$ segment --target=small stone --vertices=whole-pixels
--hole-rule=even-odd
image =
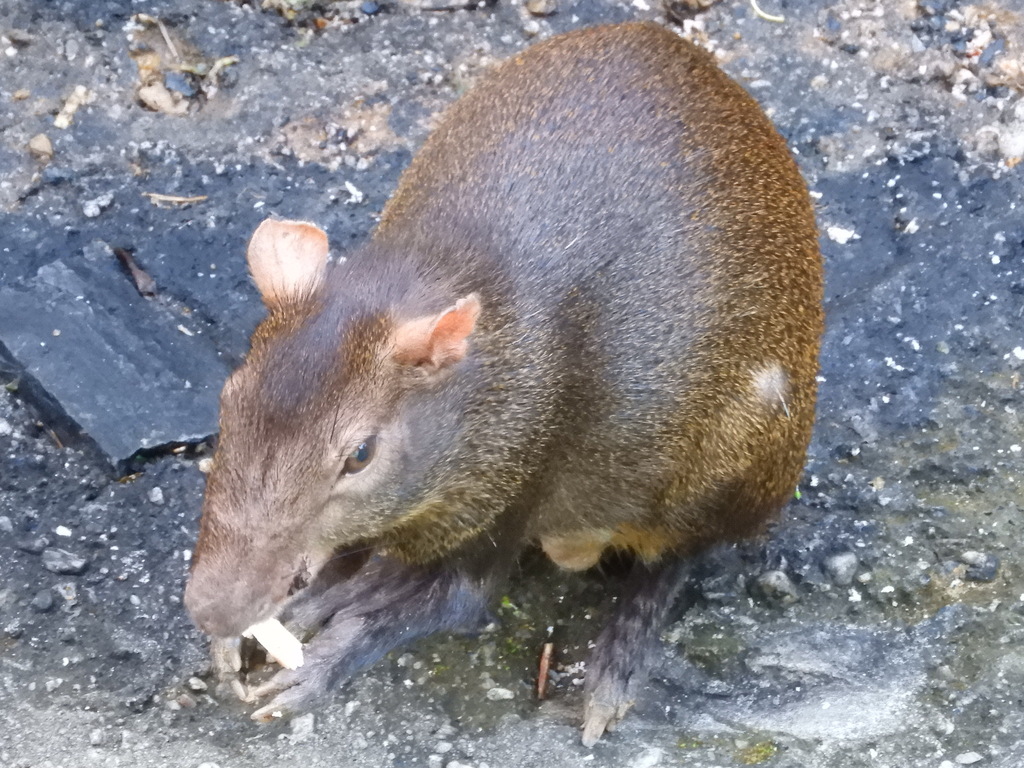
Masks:
[[[428,756],[428,768],[443,768],[443,759],[441,755],[436,754],[432,754]]]
[[[997,143],[999,151],[1002,156],[1005,160],[1017,160],[1024,157],[1024,125],[1013,125],[1001,129],[998,134]]]
[[[960,561],[968,566],[964,578],[969,581],[980,582],[989,582],[994,581],[998,574],[1000,563],[999,558],[993,554],[974,551],[966,551],[960,555]]]
[[[47,548],[42,553],[43,567],[53,573],[69,575],[79,575],[85,572],[88,566],[88,559],[65,550],[54,548]]]
[[[56,691],[63,683],[65,681],[61,678],[52,678],[47,680],[44,686],[45,690],[49,693]]]
[[[824,569],[834,584],[838,586],[849,586],[854,581],[859,564],[857,556],[851,552],[841,552],[828,556],[823,563]]]
[[[648,748],[639,754],[630,764],[630,768],[653,768],[660,763],[665,751],[659,748]]]
[[[301,743],[309,740],[314,735],[315,727],[315,713],[308,713],[292,719],[290,724],[291,728],[290,740],[294,743]]]
[[[35,158],[42,161],[47,162],[53,158],[54,154],[52,143],[48,137],[44,134],[40,133],[32,137],[29,141],[27,147],[30,154]]]
[[[197,91],[190,78],[184,73],[173,71],[164,73],[164,85],[167,90],[180,94],[186,98],[190,98],[196,95]]]
[[[191,709],[196,707],[197,703],[196,699],[188,693],[182,693],[175,700],[180,707],[186,709]]]
[[[496,687],[492,687],[486,693],[486,698],[491,701],[510,700],[514,698],[515,696],[514,692],[506,688]]]
[[[366,15],[374,15],[380,11],[380,5],[372,0],[365,0],[360,6],[360,11]]]
[[[0,532],[9,534],[13,532],[13,526],[12,522],[9,517],[5,516],[0,516]]]
[[[193,691],[198,692],[203,692],[208,690],[207,684],[201,679],[197,677],[190,677],[187,683],[188,687]]]
[[[112,204],[114,197],[113,192],[109,192],[87,201],[82,201],[82,210],[84,215],[88,218],[96,218],[107,208]]]
[[[13,432],[13,428],[9,421],[3,418],[0,418],[0,436],[10,436]]]
[[[985,758],[980,753],[973,751],[958,754],[955,758],[956,763],[963,765],[971,765],[980,762]]]
[[[450,761],[444,768],[473,768],[472,765],[462,763],[458,761]]]
[[[452,750],[454,745],[450,742],[446,741],[439,741],[434,748],[434,752],[440,755],[446,754]]]
[[[30,602],[31,607],[36,611],[40,613],[44,613],[49,611],[53,608],[54,602],[53,596],[50,590],[39,590]]]
[[[66,603],[73,604],[77,602],[77,589],[75,584],[70,582],[66,582],[54,586],[54,591],[63,598]]]
[[[163,505],[165,501],[164,494],[161,487],[157,486],[148,491],[147,497],[150,502],[157,505]]]
[[[548,16],[554,14],[557,10],[557,0],[527,0],[526,5],[526,9],[531,15],[538,16]]]
[[[102,746],[106,740],[104,730],[97,728],[90,731],[89,738],[89,742],[91,746],[96,747]]]
[[[44,551],[48,544],[48,540],[43,537],[35,537],[35,538],[19,541],[17,545],[19,549],[30,554],[39,554]]]
[[[799,600],[799,594],[795,585],[786,573],[780,570],[771,570],[763,573],[757,579],[757,586],[765,597],[771,602],[781,605],[789,605]]]

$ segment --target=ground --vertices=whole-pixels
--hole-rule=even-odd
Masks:
[[[658,765],[834,768],[1024,764],[1024,565],[1020,556],[1024,338],[1024,8],[1015,0],[972,6],[955,0],[763,0],[767,21],[742,0],[727,0],[684,20],[684,2],[557,0],[553,16],[533,16],[519,3],[370,2],[253,4],[191,0],[161,2],[0,0],[0,382],[0,731],[0,766],[28,766],[653,766]],[[245,706],[211,696],[204,642],[180,604],[203,486],[204,437],[215,431],[215,394],[262,309],[243,271],[243,243],[267,214],[316,220],[340,252],[362,239],[436,115],[492,63],[552,33],[604,21],[644,18],[667,22],[668,6],[680,32],[714,51],[723,67],[760,101],[791,145],[815,199],[828,278],[818,424],[798,496],[763,541],[713,552],[699,564],[683,611],[667,629],[656,672],[627,721],[590,751],[578,743],[580,663],[610,604],[603,575],[564,576],[537,557],[526,557],[484,636],[433,639],[396,652],[305,718],[266,727],[249,722]],[[538,651],[551,638],[558,672],[542,704],[532,694]],[[117,253],[155,281],[147,298],[138,294]]]

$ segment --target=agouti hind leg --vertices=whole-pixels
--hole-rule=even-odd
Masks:
[[[584,716],[582,742],[587,747],[593,746],[605,732],[613,730],[633,703],[638,689],[645,681],[667,615],[685,583],[690,567],[688,562],[680,558],[669,557],[659,563],[648,565],[637,560],[633,566],[613,615],[599,636],[587,665],[584,692]]]
[[[362,669],[374,663],[390,651],[410,641],[440,631],[476,628],[486,615],[488,594],[484,583],[456,569],[407,566],[389,558],[379,558],[370,562],[352,578],[338,583],[307,601],[299,601],[294,612],[285,614],[286,625],[305,628],[323,624],[322,628],[305,648],[305,663],[297,669],[280,671],[267,683],[253,691],[252,698],[274,697],[252,715],[253,720],[266,721],[307,710],[315,701]]]

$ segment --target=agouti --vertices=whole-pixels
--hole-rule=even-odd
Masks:
[[[717,68],[710,56],[653,23],[632,23],[586,29],[548,39],[498,66],[450,109],[403,176],[370,243],[329,267],[327,236],[310,223],[268,220],[257,229],[247,251],[251,274],[270,313],[253,334],[250,354],[223,388],[219,447],[209,480],[185,604],[198,626],[214,637],[218,670],[231,676],[239,666],[236,638],[254,623],[276,615],[309,641],[304,667],[280,672],[254,695],[274,697],[253,718],[295,712],[401,643],[436,631],[475,627],[523,547],[535,544],[567,570],[587,569],[612,549],[636,555],[626,588],[586,667],[583,742],[591,745],[620,719],[636,695],[667,611],[683,579],[686,558],[712,544],[757,534],[795,492],[813,423],[823,283],[814,220],[805,186],[784,142],[751,97]]]

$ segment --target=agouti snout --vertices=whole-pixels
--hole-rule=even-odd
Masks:
[[[798,481],[813,420],[822,290],[816,231],[807,192],[784,143],[753,100],[701,51],[652,23],[591,28],[553,38],[503,63],[451,108],[404,175],[370,243],[340,263],[327,266],[327,235],[309,223],[266,220],[254,234],[247,253],[251,272],[269,312],[253,335],[251,353],[223,388],[220,445],[209,481],[186,603],[197,624],[215,637],[227,675],[238,671],[230,639],[275,614],[308,642],[305,667],[281,672],[255,694],[272,698],[254,717],[297,710],[402,642],[437,631],[475,625],[523,546],[536,543],[563,568],[586,569],[612,548],[637,555],[624,593],[587,666],[583,740],[590,745],[622,716],[634,697],[688,556],[716,542],[755,534],[786,503]]]

